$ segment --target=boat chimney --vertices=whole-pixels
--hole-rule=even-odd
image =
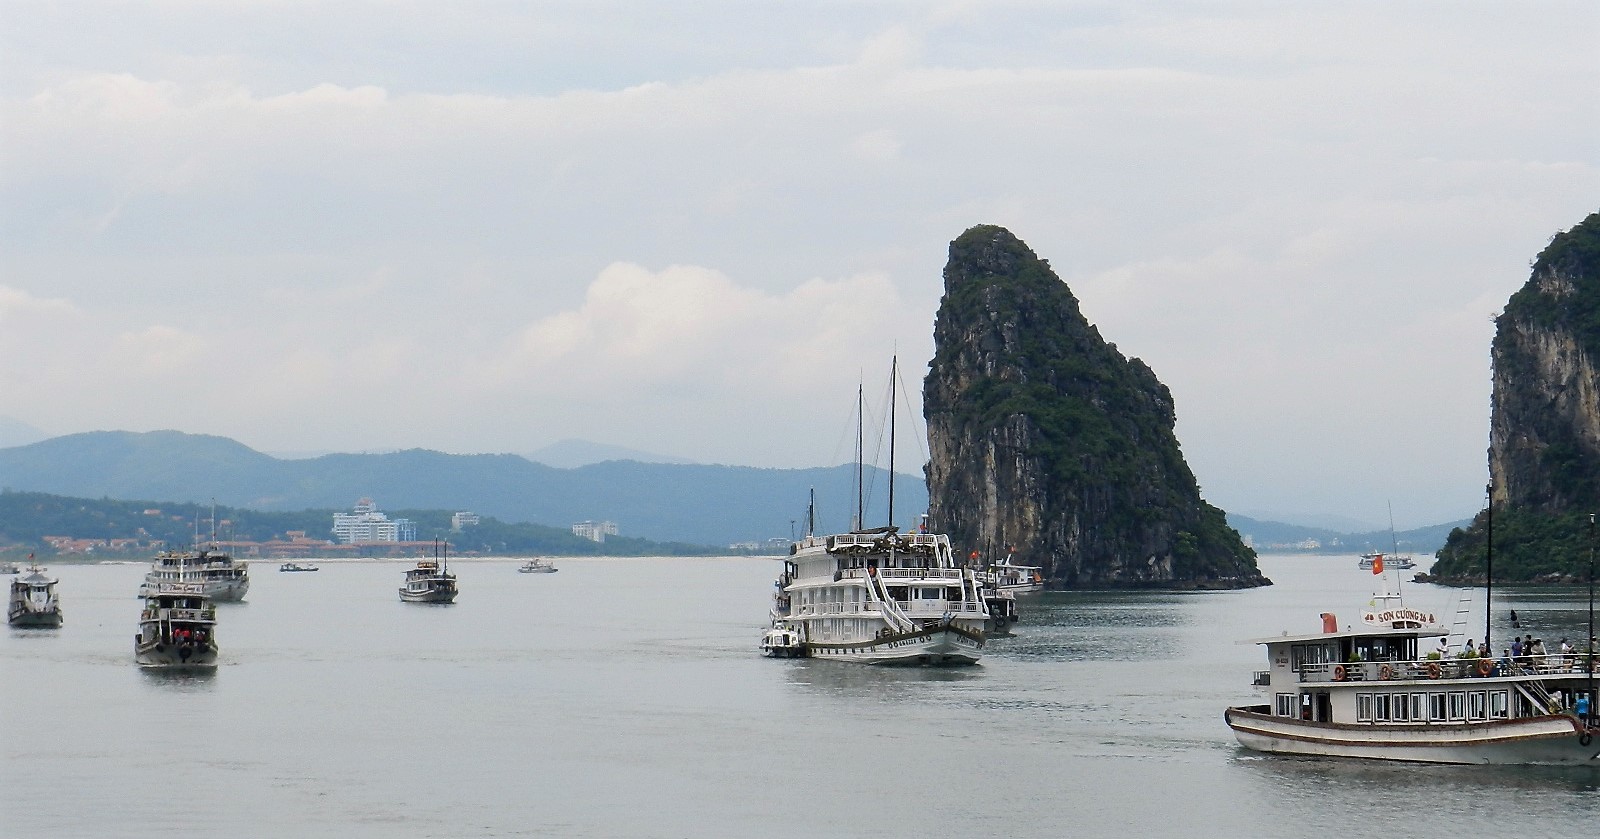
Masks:
[[[1338,622],[1335,614],[1331,613],[1322,613],[1321,616],[1323,623],[1323,633],[1334,633],[1338,632]]]

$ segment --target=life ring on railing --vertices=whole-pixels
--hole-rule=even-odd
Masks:
[[[1486,677],[1490,675],[1493,671],[1494,667],[1493,662],[1489,659],[1483,658],[1479,660],[1476,668],[1479,675]]]
[[[1394,669],[1388,664],[1382,664],[1379,669],[1379,676],[1380,680],[1391,680],[1394,676]]]
[[[1332,671],[1332,676],[1335,681],[1345,681],[1348,675],[1344,665],[1335,665]]]
[[[1442,674],[1441,666],[1436,662],[1429,662],[1426,669],[1429,679],[1439,679]]]

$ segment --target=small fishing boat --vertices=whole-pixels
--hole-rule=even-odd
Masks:
[[[553,573],[559,570],[553,564],[550,560],[541,558],[535,558],[527,561],[517,569],[519,573]]]
[[[11,583],[8,607],[8,624],[15,627],[56,627],[61,625],[63,617],[55,587],[59,580],[44,575],[44,569],[35,565],[29,568],[27,573],[16,576]]]
[[[436,542],[434,559],[420,559],[414,568],[407,570],[404,584],[399,589],[399,597],[404,602],[427,603],[452,603],[458,594],[456,577],[447,570],[447,543],[441,548]]]
[[[780,622],[765,632],[759,646],[763,655],[776,658],[795,658],[807,656],[806,645],[798,629],[784,622]]]
[[[204,583],[160,583],[146,590],[144,607],[140,615],[140,631],[135,637],[136,660],[141,666],[156,668],[207,668],[216,667],[218,652],[215,636],[216,611]]]
[[[293,562],[287,562],[280,565],[279,572],[313,572],[321,570],[318,566],[312,565],[303,565]]]

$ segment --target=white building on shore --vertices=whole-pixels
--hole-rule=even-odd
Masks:
[[[347,544],[397,542],[416,542],[416,524],[407,518],[392,519],[378,510],[372,499],[362,497],[355,506],[352,513],[334,513],[333,532],[336,540]]]
[[[596,542],[604,542],[607,535],[618,535],[618,527],[615,522],[607,521],[596,522],[592,521],[585,521],[574,524],[571,529],[573,534]]]

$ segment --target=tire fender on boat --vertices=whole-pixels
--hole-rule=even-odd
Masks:
[[[1394,671],[1391,665],[1387,664],[1380,665],[1379,674],[1380,680],[1391,680],[1394,676]]]
[[[1484,658],[1479,660],[1476,668],[1479,675],[1486,677],[1492,673],[1494,666],[1491,660]]]

